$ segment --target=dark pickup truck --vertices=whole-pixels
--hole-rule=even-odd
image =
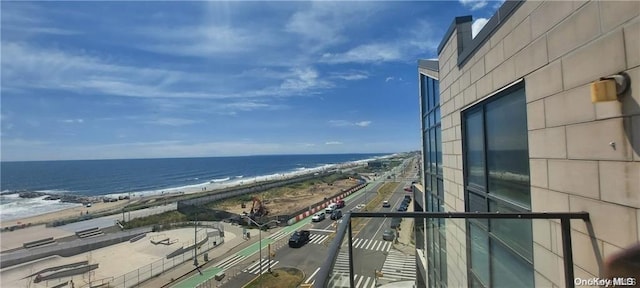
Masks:
[[[305,244],[310,241],[310,231],[306,230],[299,230],[301,231],[297,231],[290,237],[289,242],[289,247],[296,248],[302,247]]]

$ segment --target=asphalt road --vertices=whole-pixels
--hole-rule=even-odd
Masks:
[[[354,279],[356,287],[375,287],[375,270],[381,271],[388,255],[392,248],[392,242],[382,240],[382,234],[385,229],[389,229],[390,219],[370,218],[361,231],[357,231],[353,238]],[[334,220],[326,219],[319,222],[311,222],[306,229],[311,231],[312,238],[310,242],[301,248],[292,248],[286,247],[282,248],[280,254],[284,254],[279,260],[278,266],[291,266],[301,268],[305,273],[305,283],[312,283],[316,274],[326,258],[329,244],[327,238],[335,230],[336,224]],[[369,190],[358,195],[345,204],[343,211],[356,210],[356,206],[366,203],[374,198],[377,190],[384,182],[378,182]],[[409,179],[396,189],[387,200],[393,205],[389,208],[378,207],[378,211],[395,211],[403,199],[405,195],[410,194],[402,189],[409,186],[413,179]],[[346,247],[339,255],[334,268],[334,272],[341,272],[348,275],[349,271],[348,252]],[[389,173],[399,175],[399,169]],[[413,171],[407,175],[415,175]],[[409,161],[404,165],[410,165]]]
[[[305,274],[304,283],[313,283],[320,267],[326,259],[331,235],[337,227],[336,221],[329,219],[329,214],[324,220],[317,222],[309,222],[296,229],[301,230],[308,230],[312,233],[310,242],[299,248],[291,248],[285,245],[274,251],[275,255],[271,260],[263,253],[263,273],[267,273],[267,267],[277,268],[282,267],[294,267],[302,270]],[[354,273],[356,277],[356,287],[375,287],[374,270],[381,270],[387,258],[388,251],[392,250],[392,242],[382,240],[382,233],[389,225],[390,219],[371,219],[360,232],[354,236],[354,251]],[[402,169],[398,168],[385,174],[369,185],[365,190],[348,197],[341,211],[357,210],[357,206],[372,200],[386,177],[393,174],[399,175]],[[255,261],[243,268],[241,272],[228,282],[221,287],[240,287],[255,278],[260,272],[259,261]],[[389,200],[392,204],[391,208],[379,208],[387,211],[394,211],[406,193],[403,188],[408,186],[409,181],[398,187]],[[346,269],[348,274],[348,252],[345,248],[340,254],[334,270]],[[276,237],[287,241],[289,233],[284,238]],[[410,162],[405,162],[404,165],[410,165]]]

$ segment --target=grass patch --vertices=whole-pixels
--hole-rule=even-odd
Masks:
[[[273,269],[271,274],[267,273],[263,274],[245,286],[245,288],[256,288],[260,287],[267,288],[295,288],[299,286],[302,282],[304,278],[304,274],[301,270],[294,268],[276,268],[278,269]]]
[[[159,225],[163,226],[171,223],[182,222],[187,221],[187,216],[177,211],[168,211],[163,213],[152,215],[145,217],[132,219],[131,221],[124,223],[124,228],[128,229],[140,227],[144,227],[154,225]]]
[[[397,188],[400,183],[396,182],[388,182],[378,189],[375,197],[370,201],[366,205],[363,209],[363,211],[375,211],[380,207],[382,202],[390,196]],[[361,218],[356,218],[352,220],[352,229],[357,232],[367,223],[369,219]]]

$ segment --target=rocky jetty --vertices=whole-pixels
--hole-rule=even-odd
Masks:
[[[87,203],[100,201],[98,197],[91,197],[79,195],[67,194],[57,194],[41,192],[29,191],[15,191],[13,192],[8,192],[2,193],[2,195],[17,194],[21,198],[29,199],[32,198],[36,198],[45,196],[42,200],[55,201],[59,201],[67,203]]]

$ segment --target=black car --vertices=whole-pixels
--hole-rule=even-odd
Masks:
[[[341,210],[334,210],[331,214],[330,219],[333,220],[337,220],[341,218],[343,216]]]
[[[390,223],[390,228],[395,229],[399,227],[402,220],[402,218],[392,218],[391,222]]]
[[[411,200],[411,196],[407,195],[404,196],[404,201],[411,202],[412,198]]]
[[[297,231],[290,237],[289,242],[289,247],[296,248],[302,247],[305,244],[310,241],[310,231],[306,230],[299,230],[301,231]]]

